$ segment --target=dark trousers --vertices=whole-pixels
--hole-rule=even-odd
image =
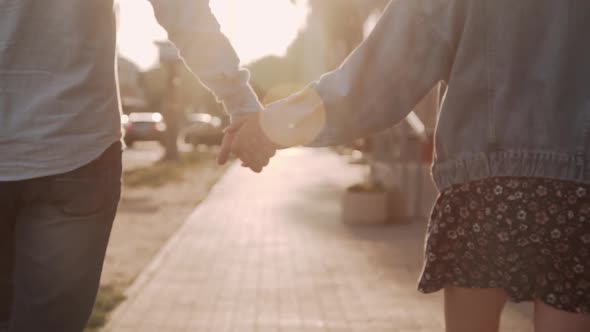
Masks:
[[[95,301],[106,248],[120,196],[121,179],[121,143],[116,143],[104,152],[99,158],[87,165],[68,173],[29,180],[10,182],[0,182],[0,332],[3,324],[12,332],[80,332],[84,329]]]

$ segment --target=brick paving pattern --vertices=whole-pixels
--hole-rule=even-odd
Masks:
[[[340,224],[340,198],[344,188],[362,178],[362,167],[348,165],[344,159],[326,150],[300,149],[282,152],[262,175],[257,175],[235,165],[142,274],[128,291],[128,299],[115,312],[104,332],[201,332],[354,332],[358,331],[377,332],[436,332],[443,331],[442,294],[424,295],[416,292],[416,280],[420,272],[425,222],[375,227],[353,227]],[[501,330],[510,332],[531,331],[529,307],[510,305],[505,312]]]

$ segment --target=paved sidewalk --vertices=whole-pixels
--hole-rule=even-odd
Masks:
[[[425,223],[380,227],[349,227],[339,223],[339,199],[345,187],[362,178],[362,168],[349,165],[341,158],[326,150],[301,149],[282,152],[264,174],[256,175],[235,165],[142,274],[128,292],[128,300],[117,309],[105,331],[112,332],[186,332],[190,331],[217,332],[287,332],[328,331],[332,332],[381,331],[438,332],[443,330],[441,294],[424,296],[415,290],[421,264]],[[508,332],[531,331],[528,312],[521,306],[510,306],[505,313],[502,330]]]

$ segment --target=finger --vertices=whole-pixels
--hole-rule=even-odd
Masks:
[[[269,159],[275,156],[276,154],[276,150],[273,148],[267,148],[263,150],[263,153],[264,157]]]
[[[232,150],[234,135],[233,133],[226,133],[223,138],[219,154],[217,160],[218,164],[221,165],[225,165],[227,162],[229,158],[230,154]]]
[[[265,163],[275,155],[276,152],[277,151],[267,146],[263,146],[254,152],[254,156],[257,162],[261,163]]]
[[[235,133],[233,133],[233,138],[231,146],[231,150],[234,154],[239,156],[240,151],[245,149],[245,147],[243,143],[244,139],[244,130],[242,130]]]
[[[240,158],[242,161],[242,166],[249,168],[255,173],[259,173],[269,164],[270,158],[263,157],[261,154],[254,153],[250,154],[242,152]]]
[[[262,164],[265,166],[269,163],[271,158],[273,158],[274,154],[274,152],[269,150],[262,150],[264,151],[259,151],[256,157],[257,164],[258,163]]]
[[[259,172],[267,166],[270,162],[270,158],[267,157],[262,155],[258,155],[257,158],[256,162],[252,165],[254,165],[254,170]]]
[[[263,167],[268,165],[269,162],[271,157],[270,153],[267,151],[258,151],[258,152],[255,157],[256,158],[256,162],[255,163],[263,166]]]
[[[238,156],[243,161],[252,161],[258,152],[258,148],[247,143],[246,141],[246,137],[238,134],[235,138],[232,146],[232,150],[234,154]]]
[[[268,166],[270,162],[270,159],[267,159],[261,162],[262,169],[263,168],[264,168]]]
[[[259,163],[256,159],[248,156],[249,157],[246,157],[240,158],[245,166],[251,168],[252,168],[258,165]]]
[[[255,166],[251,166],[250,168],[253,172],[257,173],[261,173],[263,168],[263,166],[259,165],[253,165]]]
[[[253,170],[254,170],[254,167],[255,169],[257,165],[256,165],[252,163],[242,162],[241,165],[241,167],[247,168]]]
[[[235,152],[233,153],[237,155],[237,157],[243,162],[241,163],[247,167],[250,167],[251,165],[255,164],[255,160],[252,158],[252,154],[250,153],[244,148],[237,151],[236,150],[232,150]]]

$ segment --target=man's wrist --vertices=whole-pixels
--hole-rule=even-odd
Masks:
[[[226,111],[232,119],[242,114],[248,114],[261,112],[264,108],[258,99],[258,98],[250,88],[246,91],[237,95],[235,95],[231,98],[227,98],[224,100],[224,104]]]
[[[231,123],[234,123],[235,121],[239,121],[243,119],[249,118],[249,117],[254,115],[255,114],[259,114],[263,111],[261,110],[259,111],[255,110],[251,110],[249,111],[242,111],[231,114],[230,115],[230,119]]]

